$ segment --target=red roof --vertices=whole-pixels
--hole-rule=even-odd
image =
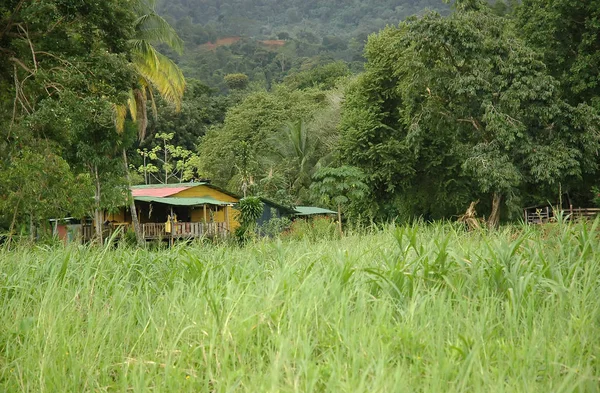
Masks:
[[[161,198],[170,196],[176,194],[189,188],[190,187],[184,187],[178,186],[180,187],[168,187],[146,188],[133,188],[132,193],[133,197],[159,197]]]

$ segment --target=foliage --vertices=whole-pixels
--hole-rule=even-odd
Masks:
[[[28,221],[31,216],[35,224],[39,224],[50,218],[57,218],[70,216],[82,217],[92,209],[92,204],[90,198],[92,186],[89,177],[84,176],[74,177],[69,166],[65,160],[55,154],[49,149],[42,154],[24,148],[11,162],[10,166],[0,173],[0,214],[13,221]]]
[[[325,217],[319,217],[312,219],[297,219],[293,222],[288,231],[284,232],[283,238],[298,241],[318,242],[327,240],[331,241],[337,238],[336,225],[332,219]]]
[[[77,246],[0,249],[0,341],[2,348],[0,391],[77,391],[94,386],[142,393],[151,386],[174,392],[228,391],[345,392],[389,392],[402,390],[428,393],[446,391],[479,392],[594,392],[598,390],[600,335],[598,294],[600,290],[600,243],[596,240],[597,224],[555,224],[541,228],[509,227],[495,233],[467,233],[449,224],[391,227],[342,240],[265,241],[242,248],[194,244],[163,250],[135,250],[124,247],[93,249]]]
[[[49,215],[62,214],[69,211],[76,215],[81,209],[79,201],[89,202],[95,193],[97,206],[107,200],[99,194],[104,179],[114,179],[120,176],[112,162],[118,146],[126,143],[127,135],[119,136],[115,133],[114,108],[126,102],[128,90],[134,80],[134,74],[128,64],[128,42],[132,38],[135,13],[130,4],[111,0],[101,2],[84,0],[75,3],[53,0],[30,2],[11,0],[0,5],[0,83],[0,147],[3,152],[0,162],[0,171],[12,184],[0,198],[0,203],[8,203],[12,209],[18,208],[9,197],[25,189],[34,190],[34,179],[47,186],[37,195],[40,209],[38,219],[42,220]],[[44,158],[47,165],[56,165],[52,170],[43,166]],[[11,221],[6,217],[1,217],[0,222]],[[86,187],[93,181],[97,187]],[[15,177],[23,176],[21,184]]]
[[[245,197],[239,201],[237,208],[240,212],[239,217],[240,227],[237,228],[235,234],[238,240],[243,243],[247,241],[255,235],[256,235],[256,227],[257,221],[263,213],[264,208],[264,204],[260,198],[256,197]]]
[[[195,150],[198,141],[212,125],[222,123],[232,98],[228,96],[216,95],[214,91],[198,80],[187,78],[185,91],[181,105],[181,110],[177,111],[175,107],[159,97],[156,98],[156,116],[149,119],[148,130],[148,135],[141,147],[151,150],[159,142],[153,140],[156,134],[174,133],[172,144],[188,150]]]
[[[326,167],[319,170],[313,175],[313,183],[310,188],[317,196],[335,206],[347,205],[350,201],[358,201],[368,193],[368,188],[364,182],[366,177],[359,168],[347,166],[339,167]]]
[[[596,108],[600,110],[600,83],[598,79],[600,59],[600,2],[596,0],[574,2],[566,0],[555,0],[550,2],[541,0],[524,0],[517,9],[516,16],[516,23],[523,38],[532,45],[542,51],[545,63],[554,77],[562,82],[560,87],[564,94],[572,105],[583,103],[593,104]]]
[[[260,236],[264,236],[272,238],[278,237],[291,228],[292,222],[288,217],[277,217],[277,212],[275,209],[271,209],[271,219],[261,225],[257,230],[257,231]]]
[[[294,73],[289,74],[284,80],[284,84],[293,89],[304,89],[312,87],[317,87],[324,90],[330,90],[335,88],[340,79],[347,77],[351,74],[349,69],[347,63],[339,61],[324,65],[320,65],[308,70],[304,70]]]
[[[247,88],[249,83],[248,76],[244,74],[238,73],[236,74],[228,74],[224,76],[224,80],[228,88],[232,90],[242,90]]]
[[[380,217],[393,217],[399,213],[405,217],[441,218],[456,215],[476,199],[498,202],[501,196],[514,211],[519,202],[553,198],[559,185],[571,192],[591,187],[585,183],[597,175],[598,119],[592,108],[584,105],[572,107],[560,96],[559,82],[547,73],[547,68],[536,53],[514,34],[507,19],[495,15],[483,7],[469,7],[464,4],[447,18],[431,13],[401,24],[398,28],[389,27],[370,39],[365,52],[368,60],[366,71],[349,89],[346,96],[346,109],[342,123],[341,153],[344,162],[362,168],[368,176],[376,214]]]
[[[263,203],[260,198],[254,197],[248,197],[241,199],[237,207],[240,212],[240,224],[243,226],[249,226],[255,224],[258,219],[260,218],[263,213]]]
[[[236,192],[242,192],[244,184],[248,184],[250,179],[259,179],[269,172],[269,162],[259,162],[259,157],[273,157],[274,151],[268,142],[281,132],[286,123],[298,119],[306,119],[311,117],[313,113],[324,106],[326,96],[319,90],[292,91],[281,86],[270,92],[261,91],[251,93],[239,104],[233,107],[228,111],[222,126],[211,129],[202,139],[198,147],[198,151],[201,162],[200,170],[202,174],[218,184]]]
[[[138,149],[138,153],[142,158],[142,165],[137,169],[138,173],[142,174],[146,185],[156,182],[166,184],[174,182],[179,183],[197,178],[196,167],[199,159],[197,155],[190,151],[179,146],[175,146],[169,143],[174,137],[174,133],[155,134],[155,140],[162,141],[162,145],[156,145],[150,152],[146,149],[142,150]]]

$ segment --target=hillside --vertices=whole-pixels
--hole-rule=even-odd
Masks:
[[[187,77],[197,78],[214,88],[225,92],[223,76],[229,73],[243,73],[249,76],[250,80],[268,88],[274,83],[279,82],[287,75],[296,71],[336,61],[345,61],[353,71],[359,71],[363,65],[362,51],[368,35],[379,30],[389,24],[395,25],[405,18],[422,12],[426,9],[446,9],[445,5],[439,0],[395,0],[375,1],[341,0],[331,1],[319,0],[300,2],[289,0],[252,0],[248,1],[230,0],[158,0],[156,10],[174,26],[186,45],[186,52],[180,57],[171,54],[177,61]]]
[[[441,0],[313,0],[299,2],[292,0],[252,0],[248,1],[234,0],[159,0],[157,9],[161,14],[168,15],[177,21],[187,19],[193,24],[207,25],[214,29],[221,35],[239,35],[265,37],[281,34],[292,34],[302,32],[314,34],[321,37],[329,35],[352,37],[368,34],[378,30],[388,24],[396,24],[403,19],[427,8],[436,9],[446,8]]]

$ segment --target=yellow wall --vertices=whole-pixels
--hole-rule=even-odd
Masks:
[[[234,203],[239,202],[239,199],[233,197],[210,187],[203,185],[192,187],[171,196],[169,197],[210,197],[220,201]],[[212,207],[213,213],[214,222],[225,222],[225,206],[208,206],[207,208],[207,220],[210,221],[210,213],[208,212]],[[229,213],[229,226],[232,231],[239,227],[240,225],[237,218],[239,213],[232,207],[228,207]],[[203,208],[199,206],[192,211],[192,222],[202,222],[204,219]]]
[[[125,222],[125,211],[124,209],[120,209],[120,211],[115,213],[104,213],[104,221],[113,221],[118,223],[122,223]]]
[[[239,199],[230,196],[226,194],[214,189],[204,185],[199,186],[191,187],[187,189],[176,194],[169,196],[172,197],[211,197],[219,201],[235,203],[239,202]]]
[[[225,222],[225,206],[215,206],[207,205],[207,211],[206,218],[208,223],[211,219],[211,209],[213,213],[212,215],[214,222]],[[232,207],[228,207],[229,221],[229,226],[231,230],[234,230],[240,226],[240,225],[237,219],[239,212]],[[192,211],[191,216],[192,222],[204,222],[204,211],[202,206],[197,206]]]

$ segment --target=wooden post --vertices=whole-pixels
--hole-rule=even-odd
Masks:
[[[227,205],[225,205],[225,227],[228,233],[230,231],[229,220],[229,206]]]
[[[169,217],[171,229],[170,234],[170,239],[169,244],[170,242],[170,247],[173,247],[174,240],[173,235],[174,237],[173,233],[175,229],[174,227],[173,210],[172,205],[170,208],[170,217]]]
[[[339,232],[341,239],[343,236],[342,221],[341,210],[341,206],[338,202],[338,226]]]
[[[207,208],[205,203],[203,206],[203,212],[204,224],[206,224],[208,222],[207,217]]]

